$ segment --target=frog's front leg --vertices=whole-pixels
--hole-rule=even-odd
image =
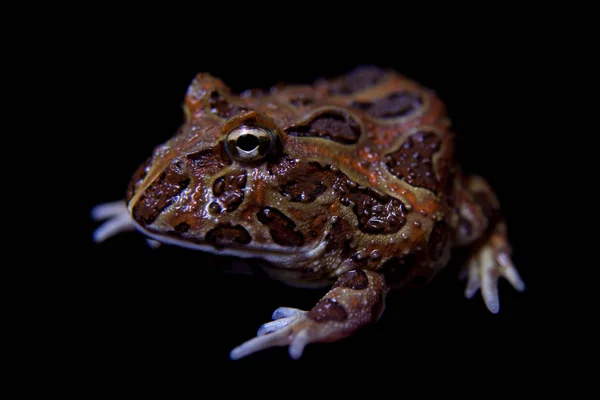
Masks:
[[[276,310],[273,315],[274,321],[261,325],[256,337],[242,344],[231,351],[230,355],[231,359],[238,359],[259,351],[272,347],[289,345],[289,354],[294,359],[300,358],[306,345],[310,343],[321,342],[332,342],[348,337],[364,326],[371,324],[378,320],[384,310],[384,301],[388,290],[382,275],[373,271],[353,270],[341,275],[330,291],[309,311],[283,307]]]

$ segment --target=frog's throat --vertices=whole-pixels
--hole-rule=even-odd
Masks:
[[[315,245],[298,247],[293,249],[255,248],[217,248],[209,244],[190,242],[182,239],[153,232],[146,229],[134,221],[135,228],[148,237],[162,243],[189,249],[202,251],[219,255],[259,259],[275,264],[281,267],[290,269],[301,268],[308,261],[315,260],[321,258],[325,252],[328,242],[327,240],[322,240]],[[324,233],[323,237],[326,238],[328,235]]]

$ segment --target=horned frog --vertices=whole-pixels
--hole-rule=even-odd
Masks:
[[[259,259],[270,277],[295,286],[317,287],[327,285],[332,289],[309,311],[281,306],[272,314],[273,321],[263,324],[255,337],[233,349],[229,356],[235,360],[266,348],[289,345],[289,355],[297,360],[308,343],[337,341],[380,319],[388,290],[427,285],[450,260],[452,247],[465,247],[471,254],[463,270],[468,279],[464,295],[471,299],[479,289],[487,307],[493,314],[499,312],[498,278],[506,278],[518,292],[526,287],[510,259],[511,248],[497,198],[483,177],[465,175],[454,159],[454,142],[446,107],[434,92],[394,71],[373,66],[362,66],[333,79],[319,79],[311,85],[279,85],[267,91],[249,90],[236,95],[219,79],[207,73],[199,73],[188,88],[184,103],[185,121],[175,136],[160,146],[134,174],[123,201],[98,205],[92,212],[94,219],[107,221],[93,233],[96,243],[124,230],[137,230],[156,242],[230,256]]]

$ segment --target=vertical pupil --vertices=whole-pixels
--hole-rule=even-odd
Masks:
[[[248,134],[247,134],[240,136],[236,141],[236,146],[240,149],[246,151],[251,151],[258,147],[259,145],[259,140],[256,136]]]

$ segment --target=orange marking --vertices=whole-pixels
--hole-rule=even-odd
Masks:
[[[265,186],[264,182],[260,177],[260,172],[257,168],[253,172],[253,179],[254,187],[252,192],[255,203],[261,206],[264,205],[265,199]]]
[[[241,219],[246,221],[251,222],[254,220],[254,216],[257,211],[259,208],[253,205],[252,205],[250,206],[249,206],[241,212]]]
[[[304,213],[300,210],[296,208],[289,208],[288,211],[291,216],[296,220],[302,220],[304,216]],[[317,219],[318,221],[318,218]]]
[[[359,296],[349,296],[347,297],[348,305],[353,309],[360,308],[361,304],[361,297]]]
[[[321,233],[327,221],[327,216],[323,215],[319,217],[314,219],[312,224],[311,225],[312,230]],[[300,218],[304,215],[301,211],[300,213]]]
[[[330,214],[328,215],[336,216],[338,215],[341,203],[335,201],[331,204],[330,209]]]

